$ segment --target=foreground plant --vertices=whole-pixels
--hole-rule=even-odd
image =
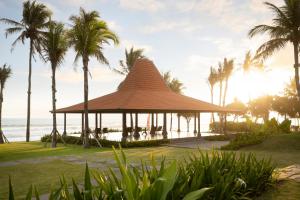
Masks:
[[[191,155],[183,162],[172,161],[167,164],[164,158],[161,160],[159,166],[153,156],[149,162],[142,162],[136,167],[129,164],[125,155],[122,149],[119,154],[114,150],[114,154],[117,166],[117,170],[110,168],[106,171],[99,172],[95,170],[91,173],[86,163],[85,177],[83,185],[79,184],[72,180],[72,186],[69,186],[65,178],[61,176],[59,188],[51,191],[49,195],[49,200],[68,199],[83,200],[104,199],[148,200],[156,199],[163,200],[167,199],[173,200],[182,199],[186,200],[207,199],[223,200],[230,199],[248,199],[260,195],[272,182],[272,175],[274,168],[270,160],[257,160],[253,154],[242,154],[238,157],[235,153],[223,152],[213,152],[211,156],[207,153],[200,152]],[[35,187],[31,186],[27,195],[39,199],[39,194]],[[9,184],[9,197],[13,200],[13,188],[11,182]]]

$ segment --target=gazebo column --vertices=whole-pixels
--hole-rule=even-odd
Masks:
[[[158,127],[158,113],[156,113],[156,122],[155,125],[157,129]]]
[[[122,113],[122,137],[125,138],[128,136],[127,130],[126,119],[126,113],[124,113],[126,112]]]
[[[154,119],[154,113],[151,113],[151,127],[150,134],[153,135],[155,134]]]
[[[102,131],[102,113],[99,113],[99,128],[100,132],[99,132],[101,135]]]
[[[134,137],[140,137],[139,131],[138,128],[139,130],[138,121],[138,113],[135,113],[135,124]]]
[[[200,111],[198,114],[198,137],[201,137],[200,124]]]
[[[81,134],[81,137],[83,137],[84,131],[84,113],[82,113],[81,116],[82,122],[81,127],[81,132],[82,130]]]
[[[165,138],[167,135],[167,118],[166,113],[163,113],[163,129],[162,133]]]
[[[67,132],[66,131],[66,113],[64,113],[64,127],[63,136],[66,136]]]
[[[194,134],[198,133],[197,132],[197,116],[195,112],[194,117]]]
[[[181,117],[179,113],[177,114],[178,122],[178,127],[177,132],[181,132],[180,127],[180,117]]]
[[[95,135],[98,139],[98,113],[95,113]]]

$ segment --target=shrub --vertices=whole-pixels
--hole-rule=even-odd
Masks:
[[[64,177],[61,178],[60,185],[57,189],[51,191],[49,199],[53,200],[64,199],[73,199],[77,200],[84,199],[115,199],[134,200],[167,199],[174,200],[181,199],[185,200],[208,199],[220,200],[239,199],[248,199],[256,196],[262,193],[272,182],[272,174],[274,170],[274,166],[270,160],[257,160],[253,154],[242,154],[238,157],[234,152],[213,152],[211,157],[207,152],[205,153],[192,154],[182,163],[175,161],[166,164],[163,158],[159,166],[153,158],[150,163],[142,161],[138,167],[134,167],[129,164],[123,151],[118,155],[114,149],[115,159],[119,170],[120,176],[116,172],[109,168],[108,171],[96,171],[91,175],[87,164],[86,168],[83,187],[79,186],[73,179],[72,187],[69,187]],[[31,186],[26,199],[31,199],[33,192],[36,199],[39,199],[39,194],[35,187]],[[14,199],[13,188],[9,178],[9,199]]]
[[[218,135],[206,136],[202,137],[206,140],[211,141],[227,141],[233,138],[235,136],[233,135],[225,134],[227,135],[222,134],[224,135]]]
[[[259,124],[253,122],[249,120],[248,120],[244,122],[227,122],[226,125],[226,131],[231,132],[249,132],[259,130],[262,126],[263,125]],[[219,122],[214,122],[209,125],[210,130],[213,132],[219,132],[221,126]]]
[[[282,133],[290,133],[291,131],[291,120],[287,119],[286,119],[280,123],[279,128],[280,129]]]
[[[127,141],[120,141],[122,142],[108,140],[104,139],[98,139],[98,140],[103,147],[107,147],[111,148],[113,145],[113,147],[117,147],[120,145],[125,148],[142,147],[160,146],[160,145],[169,143],[169,139],[154,140],[134,141],[129,142]],[[63,139],[66,144],[82,144],[82,138],[73,136],[63,136]],[[41,138],[41,142],[46,142],[51,141],[50,135],[46,135]],[[92,138],[91,137],[90,142],[91,146],[94,146],[98,147],[98,144],[96,140]],[[57,139],[58,144],[59,143],[63,143],[62,139],[59,136]]]
[[[222,150],[237,150],[243,147],[244,147],[261,143],[266,139],[267,135],[263,132],[254,132],[250,133],[242,133],[236,134],[236,137],[232,140],[231,140],[229,144],[221,147]]]

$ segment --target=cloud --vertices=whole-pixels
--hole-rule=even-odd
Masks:
[[[119,24],[118,25],[116,21],[107,21],[108,26],[111,30],[116,31],[118,32],[122,30],[122,28]]]
[[[120,0],[120,6],[123,8],[133,10],[141,11],[154,12],[164,9],[165,5],[165,4],[158,0]]]
[[[122,39],[121,44],[123,47],[124,48],[128,49],[132,47],[136,48],[140,48],[144,50],[145,53],[149,53],[152,52],[153,48],[152,46],[144,44],[139,44],[141,43],[137,42],[129,40],[123,40]]]
[[[161,21],[156,21],[155,23],[142,27],[141,31],[148,34],[160,32],[165,31],[169,31],[186,32],[188,33],[199,30],[202,28],[202,25],[193,23],[192,20],[180,20],[182,21],[174,20],[169,20],[171,21],[163,20],[159,20]]]
[[[213,57],[203,56],[194,54],[189,56],[188,57],[186,62],[184,62],[188,65],[186,65],[186,69],[190,71],[198,70],[202,70],[201,71],[205,68],[209,69],[210,66],[215,65],[218,63],[218,59],[217,57]]]

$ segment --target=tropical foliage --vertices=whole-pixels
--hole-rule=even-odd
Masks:
[[[123,151],[118,154],[115,150],[114,152],[115,158],[119,172],[109,169],[106,171],[90,171],[87,165],[86,166],[83,188],[73,180],[72,186],[69,186],[65,178],[61,177],[59,186],[50,192],[49,200],[62,199],[146,199],[182,199],[186,200],[207,199],[214,199],[218,200],[231,199],[245,199],[257,196],[267,189],[273,183],[272,176],[275,165],[269,160],[264,159],[260,160],[256,159],[253,154],[242,154],[238,156],[234,153],[222,152],[224,153],[213,152],[211,157],[206,153],[199,152],[191,155],[182,163],[175,161],[167,163],[164,158],[159,163],[152,157],[151,162],[146,162],[142,161],[140,165],[135,167],[130,164]],[[34,196],[38,200],[40,195],[34,186],[30,186],[26,199],[30,199]],[[9,178],[9,199],[14,199],[14,194],[11,180]]]

